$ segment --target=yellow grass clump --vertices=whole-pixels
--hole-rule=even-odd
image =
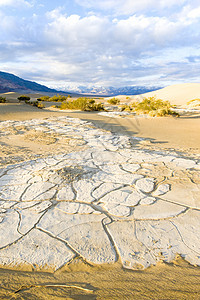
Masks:
[[[191,100],[187,102],[187,106],[188,105],[195,107],[199,107],[200,105],[200,99],[198,98]]]
[[[145,98],[140,102],[135,102],[131,105],[136,114],[146,114],[153,117],[158,117],[170,115],[175,116],[179,116],[179,114],[175,112],[171,109],[172,107],[169,101],[164,101],[160,99],[156,99],[155,97],[147,97],[149,98]]]
[[[104,110],[104,107],[102,103],[95,103],[95,101],[94,99],[84,98],[78,98],[78,99],[62,102],[61,106],[59,108],[63,110],[64,109],[80,110],[83,111],[100,111]]]

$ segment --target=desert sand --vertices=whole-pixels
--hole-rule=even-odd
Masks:
[[[67,116],[77,118],[88,121],[92,121],[96,127],[103,128],[112,132],[132,136],[147,138],[151,139],[152,143],[161,148],[175,148],[181,150],[187,151],[187,150],[199,152],[200,150],[200,140],[199,136],[200,124],[200,112],[192,113],[183,113],[180,118],[166,117],[168,118],[152,118],[136,116],[129,118],[111,118],[107,116],[103,116],[96,112],[64,111],[62,111],[47,109],[40,110],[34,107],[21,103],[8,103],[6,104],[0,104],[0,121],[12,120],[16,120],[20,121],[25,120],[42,118],[54,116]]]
[[[187,83],[183,84],[178,84],[170,86],[167,87],[159,90],[148,93],[143,94],[142,96],[148,97],[152,96],[156,96],[156,97],[164,100],[168,100],[173,105],[177,105],[184,106],[186,105],[188,101],[195,99],[200,98],[200,83]]]
[[[2,268],[0,272],[1,279],[0,296],[4,299],[59,299],[63,297],[70,299],[198,299],[200,291],[199,284],[200,268],[199,254],[200,250],[199,231],[199,190],[200,186],[199,175],[200,165],[199,116],[189,114],[177,119],[171,118],[156,119],[140,118],[109,118],[93,113],[71,112],[40,110],[24,104],[0,104],[1,149],[0,159],[1,225],[0,261]]]

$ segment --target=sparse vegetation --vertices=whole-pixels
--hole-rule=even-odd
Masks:
[[[157,116],[159,117],[164,116],[171,115],[175,116],[179,116],[180,115],[172,110],[171,109],[171,103],[170,105],[169,101],[164,101],[160,99],[156,99],[155,97],[147,97],[149,98],[145,98],[140,102],[136,102],[132,103],[132,107],[136,114],[147,114],[154,117]]]
[[[61,95],[57,94],[59,95],[55,95],[48,100],[48,101],[57,102],[62,102],[66,100],[68,98],[65,96]]]
[[[6,101],[6,97],[4,97],[0,96],[0,103],[5,103]]]
[[[45,106],[45,105],[40,102],[39,101],[36,105],[37,107],[41,109],[46,107]]]
[[[116,98],[110,98],[112,99],[108,99],[107,102],[112,105],[116,105],[120,103],[120,100]]]
[[[40,102],[39,101],[35,101],[31,102],[27,100],[25,100],[25,103],[36,107],[41,108],[39,109],[45,108],[44,104],[43,104]]]
[[[49,101],[50,97],[51,96],[43,96],[37,99],[39,101]]]
[[[129,111],[129,112],[133,110],[133,108],[129,105],[124,104],[124,105],[121,106],[121,111]]]
[[[60,107],[58,108],[63,109],[77,109],[83,111],[100,111],[104,110],[104,107],[102,103],[95,103],[95,101],[94,99],[82,98],[78,98],[78,99],[67,101],[62,103]]]
[[[30,97],[25,95],[22,95],[17,98],[19,101],[29,101],[30,99]]]
[[[59,95],[55,95],[51,97],[47,96],[43,96],[37,99],[38,101],[42,101],[55,102],[61,102],[65,101],[69,98],[71,98],[71,97],[70,95],[66,96],[61,95],[57,94]]]

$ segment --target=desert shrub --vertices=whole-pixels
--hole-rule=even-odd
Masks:
[[[38,102],[37,107],[41,109],[46,107],[45,106],[45,105],[40,102]]]
[[[120,103],[120,100],[115,98],[110,98],[112,99],[108,99],[107,102],[112,105],[116,105]]]
[[[138,114],[147,114],[151,116],[162,116],[171,115],[178,116],[178,113],[175,112],[171,110],[171,103],[170,105],[169,101],[164,101],[160,99],[156,99],[155,97],[147,97],[149,98],[145,98],[140,102],[133,102],[132,105],[134,111]]]
[[[0,96],[0,103],[5,103],[6,101],[6,97],[4,97]]]
[[[66,100],[68,97],[61,95],[57,94],[59,95],[55,95],[48,99],[50,100],[47,101],[57,102],[61,102],[66,101]]]
[[[44,104],[40,103],[42,102],[36,101],[32,102],[25,100],[25,103],[35,107],[41,108],[39,109],[45,108]]]
[[[104,107],[102,103],[95,103],[95,100],[86,98],[77,98],[77,99],[69,101],[63,102],[60,107],[60,109],[76,109],[84,111],[99,111],[104,110]]]
[[[89,99],[88,102],[90,104],[94,104],[95,102],[95,100],[93,99]]]
[[[48,96],[43,96],[37,99],[39,101],[49,101],[50,97]]]
[[[30,97],[25,95],[22,95],[17,98],[19,101],[29,101],[30,99]]]
[[[131,106],[129,105],[124,104],[124,105],[121,106],[121,111],[132,111],[133,110]]]
[[[96,103],[89,105],[87,110],[92,111],[103,111],[104,109],[104,105],[101,103]]]

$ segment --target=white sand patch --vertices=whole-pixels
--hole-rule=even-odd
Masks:
[[[100,115],[113,118],[119,118],[124,116],[131,115],[129,112],[120,112],[116,111],[118,112],[112,111],[114,112],[103,112],[97,113]]]

